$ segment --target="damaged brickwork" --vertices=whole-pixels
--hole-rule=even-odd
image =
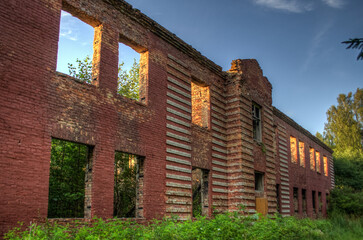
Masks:
[[[247,212],[259,211],[272,214],[278,211],[284,215],[325,216],[327,207],[326,198],[334,184],[333,164],[330,149],[287,116],[272,106],[272,87],[256,60],[234,60],[230,70],[226,72],[176,36],[122,0],[11,0],[0,2],[0,82],[0,233],[4,233],[19,221],[23,221],[27,225],[31,220],[47,218],[51,145],[52,138],[85,144],[92,149],[92,165],[87,174],[90,184],[86,185],[86,220],[93,217],[112,218],[114,194],[114,159],[116,151],[128,153],[143,157],[142,182],[138,190],[136,218],[140,221],[177,214],[182,220],[193,217],[192,174],[193,169],[201,169],[204,175],[198,178],[202,182],[201,213],[208,216],[215,212],[238,211],[243,204]],[[61,10],[66,11],[95,28],[92,84],[83,83],[76,79],[56,71],[60,18]],[[118,42],[124,43],[140,53],[140,101],[131,100],[117,94]],[[304,144],[304,149],[294,152],[298,154],[296,163],[291,161],[290,136]],[[319,170],[310,167],[309,148],[320,152]],[[254,136],[256,121],[253,125],[252,106],[258,106],[260,130],[259,140]],[[258,172],[259,190],[254,186]],[[300,156],[305,155],[304,165],[300,165]]]

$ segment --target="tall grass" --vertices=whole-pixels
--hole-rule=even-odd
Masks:
[[[101,219],[97,219],[90,225],[81,225],[73,224],[73,227],[54,224],[33,224],[25,231],[20,231],[18,227],[9,232],[5,235],[5,239],[160,239],[162,240],[179,239],[251,239],[255,240],[264,239],[274,240],[306,239],[363,239],[363,218],[352,219],[341,215],[334,215],[331,219],[325,220],[297,219],[293,217],[288,217],[282,218],[278,216],[268,217],[263,217],[259,215],[242,216],[235,213],[219,214],[212,219],[200,217],[193,221],[179,221],[175,218],[167,219],[160,221],[155,220],[146,226],[137,224],[133,222],[115,219],[107,221]]]

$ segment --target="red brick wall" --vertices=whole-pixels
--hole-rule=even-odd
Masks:
[[[280,182],[281,175],[278,157],[279,135],[275,125],[283,126],[285,139],[291,135],[303,140],[307,149],[310,144],[330,159],[331,154],[313,140],[303,131],[290,126],[285,120],[273,116],[271,85],[264,76],[256,60],[236,60],[228,74],[190,46],[138,11],[134,10],[125,2],[114,0],[36,0],[30,1],[11,0],[0,2],[0,28],[2,32],[0,45],[0,234],[19,221],[24,221],[26,226],[32,219],[47,217],[51,138],[57,138],[82,143],[93,147],[93,157],[90,217],[96,216],[107,218],[113,217],[113,170],[115,150],[145,156],[144,170],[142,214],[146,219],[157,218],[173,213],[185,218],[191,218],[191,171],[194,166],[209,172],[208,201],[210,215],[213,206],[216,212],[235,211],[241,203],[247,207],[247,211],[255,212],[254,170],[265,173],[265,187],[264,197],[268,199],[269,213],[276,212],[276,199],[275,184]],[[58,46],[60,12],[63,8],[95,28],[93,63],[94,82],[90,84],[82,83],[71,77],[55,72]],[[131,100],[117,94],[117,73],[118,43],[120,39],[142,53],[141,102]],[[305,170],[289,162],[289,187],[306,187],[309,212],[311,216],[311,191],[322,192],[323,201],[333,182],[332,178],[310,171],[308,161]],[[204,111],[208,127],[204,128],[192,124],[191,87],[192,78],[208,88],[210,101]],[[262,144],[253,140],[251,108],[253,101],[262,107]]]
[[[286,134],[282,137],[286,139],[287,145],[287,155],[290,195],[290,214],[294,216],[293,195],[293,187],[298,188],[299,200],[299,215],[303,216],[302,209],[302,189],[306,189],[307,213],[308,217],[315,217],[317,214],[313,214],[312,197],[312,191],[316,191],[316,197],[319,191],[322,193],[322,209],[321,216],[326,216],[326,193],[328,193],[331,188],[331,173],[329,168],[328,176],[325,176],[323,170],[323,164],[321,164],[321,173],[319,173],[310,169],[310,160],[309,147],[313,147],[315,150],[320,152],[322,163],[323,156],[328,157],[328,164],[330,164],[331,158],[331,152],[319,144],[279,117],[275,115],[274,119],[276,123],[285,127],[286,127]],[[298,163],[291,163],[290,136],[292,136],[296,138],[298,142],[301,141],[305,143],[305,167],[300,166],[298,157]],[[282,140],[277,138],[278,142]],[[318,203],[316,205],[318,209]]]

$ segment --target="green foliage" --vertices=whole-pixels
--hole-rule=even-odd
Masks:
[[[139,73],[139,69],[140,67],[138,62],[134,58],[134,62],[131,68],[128,72],[126,70],[122,70],[124,63],[119,64],[118,73],[118,93],[128,98],[138,100],[139,98],[139,77],[140,79]]]
[[[72,217],[83,217],[84,213],[85,178],[85,174],[88,155],[88,150],[87,146],[57,139],[52,139],[49,187],[49,193],[48,216],[49,218]]]
[[[334,163],[335,181],[336,187],[331,192],[329,199],[329,209],[330,215],[336,212],[343,214],[363,217],[363,159],[363,154],[351,153],[346,153],[340,153],[334,154]]]
[[[351,49],[349,48],[356,49],[360,49],[360,52],[357,57],[357,60],[363,60],[363,38],[354,38],[352,39],[347,40],[349,41],[345,41],[341,42],[344,44],[348,44],[347,49]]]
[[[90,84],[92,81],[92,61],[89,56],[86,56],[85,59],[81,60],[77,58],[76,61],[77,65],[78,63],[77,67],[72,64],[68,63],[68,68],[70,76],[74,77],[80,80]]]
[[[117,92],[122,95],[128,98],[138,100],[139,98],[139,70],[140,66],[138,62],[134,58],[134,62],[130,70],[123,70],[124,62],[121,62],[118,67],[118,88]],[[75,66],[72,64],[68,63],[68,67],[70,76],[74,77],[80,80],[90,84],[92,81],[92,62],[88,55],[82,60],[77,58],[76,62],[79,65]]]
[[[347,154],[363,154],[362,138],[363,136],[363,89],[358,89],[354,95],[350,92],[346,95],[341,93],[337,99],[338,103],[337,107],[334,105],[329,108],[327,112],[327,122],[325,125],[323,136],[319,133],[317,133],[317,137],[321,139],[337,153],[340,154],[346,153]]]
[[[155,220],[150,224],[146,226],[137,224],[131,221],[124,221],[117,219],[108,220],[107,222],[101,219],[95,219],[93,224],[78,224],[74,227],[45,224],[41,225],[33,224],[24,232],[15,229],[6,234],[5,239],[144,239],[142,240],[153,239],[167,240],[174,239],[178,240],[187,239],[215,239],[219,240],[226,239],[279,240],[302,239],[362,239],[363,233],[363,219],[351,219],[337,215],[333,218],[329,220],[325,220],[297,219],[293,217],[287,217],[283,218],[276,216],[265,217],[258,215],[242,216],[237,213],[218,214],[214,219],[207,219],[204,217],[199,217],[194,221],[189,220],[181,222],[174,218],[165,219],[161,221]]]
[[[119,152],[115,152],[115,164],[114,183],[115,181],[114,190],[114,216],[119,217],[135,217],[136,197],[136,193],[137,181],[136,177],[137,171],[137,160],[135,155]]]

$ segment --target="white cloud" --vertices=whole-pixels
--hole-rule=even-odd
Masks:
[[[299,13],[307,11],[311,11],[313,9],[313,5],[312,2],[308,1],[294,0],[253,0],[256,4],[267,7],[281,10],[295,13]],[[339,1],[337,0],[323,0],[326,1]]]
[[[78,40],[77,35],[73,33],[72,29],[68,28],[61,28],[60,31],[60,37],[62,37],[73,41],[77,41]]]
[[[62,18],[65,17],[71,16],[71,14],[62,10],[61,12],[61,16]]]
[[[331,7],[336,8],[340,8],[344,5],[344,1],[342,0],[322,0],[324,3]]]

